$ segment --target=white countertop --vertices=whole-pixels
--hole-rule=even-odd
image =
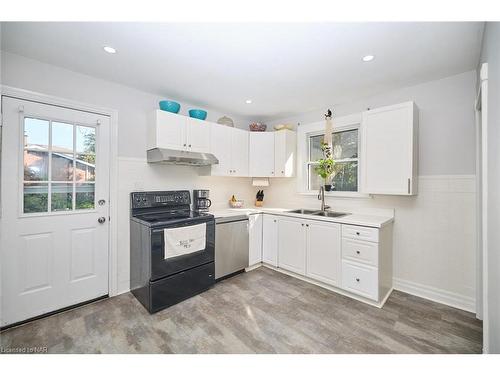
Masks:
[[[286,212],[292,210],[288,208],[279,208],[263,207],[261,208],[248,208],[230,209],[232,208],[211,211],[210,213],[217,218],[246,215],[265,213],[300,218],[311,220],[325,221],[343,224],[348,224],[380,228],[394,221],[394,217],[362,214],[357,213],[349,214],[339,217],[326,217]]]

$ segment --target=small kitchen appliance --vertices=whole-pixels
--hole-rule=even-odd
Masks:
[[[208,212],[209,208],[211,205],[211,201],[209,198],[209,190],[193,190],[193,210],[196,212]]]

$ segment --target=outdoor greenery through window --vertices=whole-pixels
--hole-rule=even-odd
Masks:
[[[44,213],[60,211],[69,211],[85,209],[91,209],[95,207],[95,196],[96,128],[67,123],[26,117],[24,121],[24,139],[23,162],[24,173],[23,184],[23,213]]]
[[[334,132],[332,144],[333,152],[333,157],[335,161],[335,175],[332,179],[332,190],[354,192],[358,191],[358,128],[349,130]],[[308,190],[318,190],[324,182],[317,174],[314,169],[320,159],[324,157],[321,145],[324,135],[312,135],[308,137],[309,147],[309,155],[307,164],[308,184]]]

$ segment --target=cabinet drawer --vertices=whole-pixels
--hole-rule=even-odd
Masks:
[[[378,242],[378,229],[374,228],[365,227],[349,225],[342,225],[342,236],[346,238],[350,238],[374,242]]]
[[[349,238],[342,238],[342,258],[345,259],[357,262],[360,262],[377,267],[378,265],[378,243],[363,241],[358,240]]]
[[[378,269],[353,263],[343,260],[342,263],[342,288],[354,293],[374,300],[378,300]]]

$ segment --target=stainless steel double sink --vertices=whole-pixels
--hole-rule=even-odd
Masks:
[[[290,213],[294,213],[306,215],[310,215],[326,217],[340,217],[348,215],[348,213],[346,213],[331,211],[326,210],[324,211],[319,210],[303,209],[297,209],[288,211],[286,212]]]

